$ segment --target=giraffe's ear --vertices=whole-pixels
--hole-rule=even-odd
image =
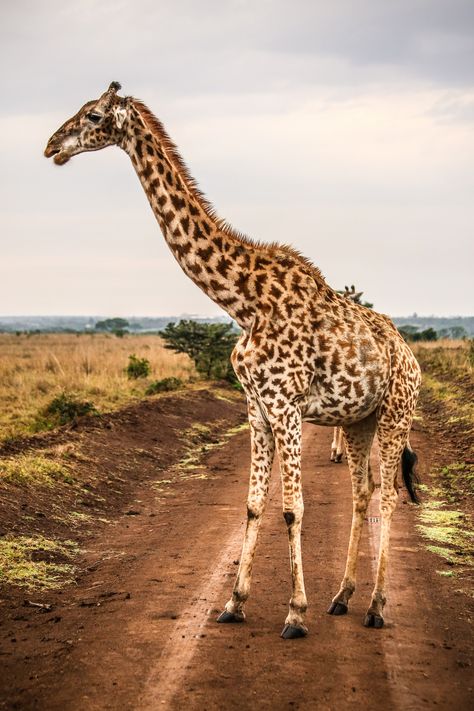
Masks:
[[[122,107],[116,107],[113,111],[116,127],[119,129],[121,129],[124,123],[127,116],[127,112],[126,108]]]

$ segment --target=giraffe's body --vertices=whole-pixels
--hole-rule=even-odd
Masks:
[[[380,442],[382,534],[377,580],[365,624],[381,627],[390,522],[397,499],[396,475],[400,457],[406,445],[420,383],[419,367],[413,355],[388,318],[342,297],[327,285],[318,269],[288,246],[258,244],[240,235],[219,219],[197,188],[160,122],[137,99],[118,97],[115,82],[99,100],[87,104],[52,136],[44,154],[60,165],[76,154],[114,144],[124,149],[130,157],[169,246],[185,273],[241,326],[242,333],[231,360],[247,396],[252,445],[247,529],[235,588],[220,621],[241,621],[244,617],[243,606],[248,596],[255,545],[266,498],[274,451],[278,452],[281,472],[284,516],[288,527],[293,590],[283,637],[301,636],[306,633],[303,619],[306,607],[301,558],[300,537],[303,508],[300,469],[301,421],[344,428],[354,496],[354,514],[345,577],[329,611],[338,615],[345,610],[355,586],[355,568],[359,537],[373,485],[368,462],[371,443],[376,430]],[[405,478],[409,484],[408,463],[405,468]]]

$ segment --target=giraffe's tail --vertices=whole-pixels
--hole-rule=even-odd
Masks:
[[[416,454],[410,447],[408,442],[403,451],[401,460],[402,472],[402,477],[410,498],[413,503],[419,504],[420,500],[417,494],[416,486],[420,481],[415,469],[418,459]]]

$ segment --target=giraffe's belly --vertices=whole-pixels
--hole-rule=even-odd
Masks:
[[[362,420],[369,416],[376,408],[379,403],[374,403],[373,407],[365,409],[357,408],[346,414],[330,413],[318,407],[311,407],[305,412],[303,412],[303,421],[322,426],[332,426],[330,427],[352,424]]]
[[[378,407],[386,388],[386,382],[384,378],[377,378],[375,382],[365,382],[360,380],[345,387],[343,391],[334,389],[331,393],[316,384],[312,386],[309,394],[302,406],[302,419],[320,425],[336,426],[360,421],[369,416]]]

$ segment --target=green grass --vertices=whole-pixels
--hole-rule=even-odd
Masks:
[[[457,489],[466,490],[471,493],[474,493],[474,464],[470,463],[460,463],[454,462],[442,468],[439,473],[445,483],[450,487],[454,487]]]
[[[433,542],[426,546],[429,551],[434,553],[453,565],[474,566],[474,560],[472,555],[474,540],[474,532],[471,520],[469,516],[460,511],[446,508],[447,501],[434,499],[422,505],[419,516],[421,523],[417,527],[424,539]],[[433,495],[433,491],[429,492]]]
[[[0,539],[0,584],[6,584],[15,585],[33,590],[41,590],[56,589],[73,580],[74,566],[69,562],[56,562],[58,557],[70,561],[78,552],[77,544],[69,540],[61,541],[48,539],[41,535],[29,536],[17,536],[9,535]]]
[[[209,473],[202,471],[205,467],[201,463],[202,458],[213,450],[222,446],[232,437],[248,429],[248,422],[231,427],[220,433],[214,432],[223,424],[218,422],[211,427],[200,423],[196,423],[182,433],[182,438],[186,443],[185,453],[179,462],[172,469],[178,474],[177,478],[157,481],[153,486],[159,493],[164,493],[167,487],[179,481],[193,479],[209,479]]]
[[[51,486],[58,482],[73,483],[73,478],[69,467],[66,463],[56,461],[40,455],[32,454],[22,454],[16,457],[7,459],[0,461],[0,483],[11,483],[21,485],[32,485]]]
[[[174,391],[185,387],[184,382],[180,378],[172,377],[162,379],[153,381],[146,389],[144,394],[148,396],[156,394],[158,393]]]
[[[184,455],[175,468],[180,471],[192,470],[196,469],[203,468],[200,462],[203,456],[224,445],[228,439],[249,428],[248,422],[232,427],[221,433],[215,434],[216,430],[218,430],[221,423],[217,422],[211,427],[196,422],[192,427],[184,431],[181,438],[186,442],[186,450]]]

